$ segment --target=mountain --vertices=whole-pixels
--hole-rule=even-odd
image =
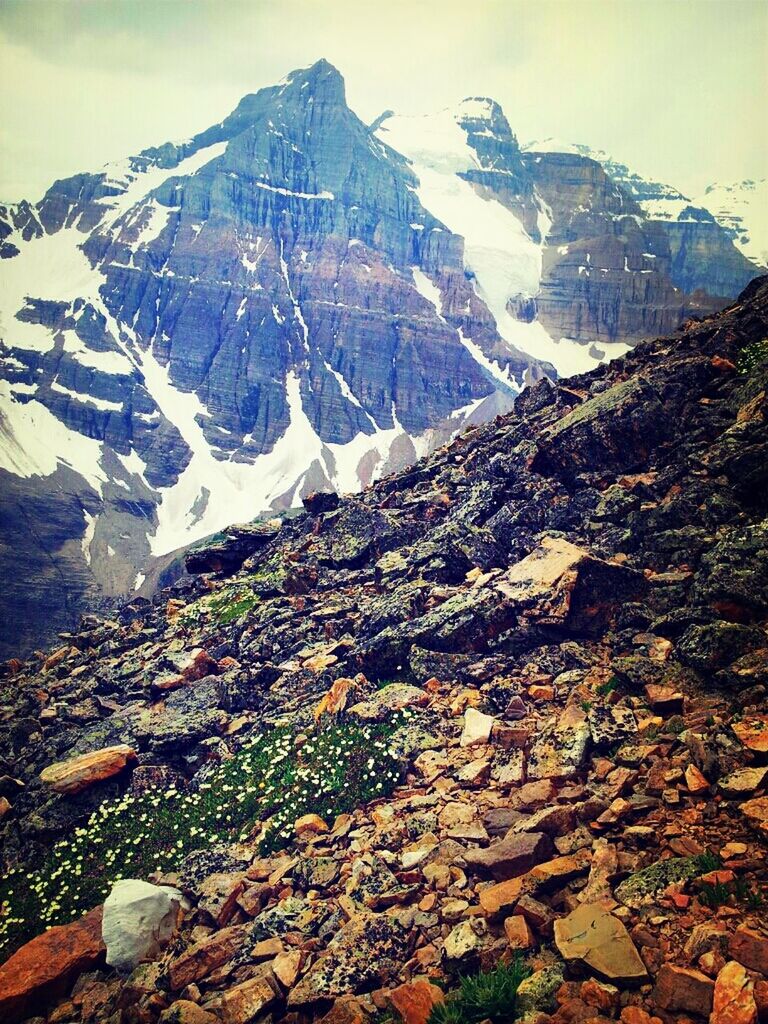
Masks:
[[[711,312],[739,290],[734,281],[707,294],[695,260],[673,258],[669,229],[652,220],[590,158],[522,152],[498,104],[481,98],[430,120],[384,115],[368,127],[349,109],[340,72],[323,60],[243,99],[231,115],[190,139],[153,148],[99,171],[55,182],[39,203],[0,207],[0,498],[3,648],[25,650],[76,622],[78,613],[136,591],[145,595],[179,569],[178,551],[234,522],[293,508],[312,490],[355,491],[430,451],[468,423],[486,420],[507,409],[525,383],[590,368],[650,335],[670,330],[690,314]],[[687,266],[685,288],[675,282],[676,264]]]
[[[190,574],[151,600],[136,598],[108,619],[90,616],[52,652],[3,664],[0,731],[3,867],[0,950],[0,1005],[3,1018],[125,1024],[246,1024],[259,1020],[369,1021],[384,1012],[411,1024],[448,994],[450,1020],[511,1019],[518,981],[516,1013],[536,1021],[702,1019],[737,993],[740,1021],[755,1021],[768,978],[765,929],[768,636],[768,276],[752,283],[731,307],[560,384],[543,379],[522,394],[511,413],[469,430],[411,467],[351,496],[313,495],[297,517],[240,527],[188,556]]]
[[[702,289],[712,294],[732,295],[738,293],[760,271],[768,267],[768,238],[764,212],[768,205],[765,181],[749,181],[733,186],[709,186],[702,197],[691,199],[671,185],[644,178],[602,150],[594,150],[583,144],[564,143],[551,138],[530,143],[524,147],[526,152],[564,152],[579,155],[599,162],[611,179],[636,201],[649,221],[663,223],[669,242],[671,261],[670,276],[675,286],[684,291]]]
[[[768,265],[768,178],[756,180],[747,179],[741,182],[709,185],[696,202],[710,211],[731,236],[737,248],[754,263],[763,267]]]

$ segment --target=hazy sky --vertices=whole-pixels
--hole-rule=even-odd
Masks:
[[[766,176],[768,167],[768,0],[362,0],[0,0],[0,199],[38,198],[54,178],[90,169],[165,140],[185,137],[221,119],[242,96],[324,56],[345,75],[349,105],[367,122],[387,108],[413,113],[449,106],[468,95],[490,95],[500,102],[520,140],[554,136],[603,148],[635,168],[695,195],[709,182]]]

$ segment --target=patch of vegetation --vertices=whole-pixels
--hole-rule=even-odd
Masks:
[[[619,686],[619,681],[617,676],[614,675],[605,682],[598,685],[595,689],[596,693],[601,696],[606,696],[613,692]]]
[[[427,1024],[477,1024],[488,1019],[496,1024],[514,1019],[518,988],[524,979],[530,975],[531,970],[520,956],[516,956],[507,964],[501,962],[492,970],[460,978],[459,988],[449,993],[444,1003],[434,1006]]]
[[[334,817],[391,792],[400,778],[400,763],[389,741],[409,714],[407,710],[384,724],[335,726],[313,735],[298,749],[292,731],[279,728],[250,742],[230,759],[213,767],[195,789],[183,792],[175,788],[103,802],[84,825],[56,845],[36,870],[14,869],[0,883],[0,961],[44,928],[69,922],[103,901],[114,883],[121,878],[144,878],[154,871],[176,871],[188,853],[220,843],[243,841],[261,832],[260,853],[268,853],[284,846],[292,835],[295,820],[308,812],[320,813],[331,825]]]
[[[584,712],[588,713],[591,709],[594,704],[590,701],[586,699],[581,701],[581,707]]]
[[[719,857],[711,851],[707,850],[703,854],[699,855],[694,858],[694,865],[699,874],[704,874],[721,869],[722,863]]]
[[[205,620],[221,625],[226,625],[243,617],[255,608],[260,599],[246,584],[239,583],[228,585],[208,595],[203,596],[191,604],[180,613],[180,620],[187,625],[196,625]]]
[[[745,905],[749,910],[757,910],[762,907],[764,900],[760,890],[750,885],[748,881],[742,877],[737,877],[730,883],[704,883],[699,893],[699,899],[706,906],[714,910],[721,906],[734,902]]]
[[[747,375],[751,373],[758,365],[768,358],[768,339],[764,339],[745,346],[741,351],[737,363],[737,368],[739,373]]]

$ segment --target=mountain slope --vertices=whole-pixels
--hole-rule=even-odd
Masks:
[[[565,1020],[606,1016],[676,1013],[705,1017],[734,972],[753,1019],[756,984],[767,981],[760,901],[765,890],[768,603],[768,278],[762,278],[726,310],[565,383],[540,382],[523,393],[511,414],[470,430],[412,467],[347,498],[317,494],[297,518],[241,529],[188,559],[192,574],[150,602],[137,598],[110,621],[91,617],[56,652],[4,665],[0,754],[7,765],[2,846],[11,911],[0,918],[0,942],[7,951],[47,923],[70,926],[22,950],[0,970],[0,1006],[10,1021],[49,1010],[49,993],[66,998],[77,975],[102,968],[100,915],[68,925],[110,892],[115,878],[140,873],[181,888],[191,903],[166,950],[150,946],[149,961],[128,979],[106,970],[82,977],[54,1019],[93,1020],[123,1011],[126,1024],[186,1019],[245,1023],[261,1016],[360,1019],[389,1006],[406,1021],[413,991],[394,988],[425,977],[454,989],[457,976],[491,968],[518,948],[538,973],[520,992],[519,1008]],[[113,920],[110,957],[134,934]],[[699,941],[729,955],[703,959]],[[36,862],[60,838],[52,862]]]
[[[348,107],[339,71],[323,60],[243,99],[229,116],[192,139],[149,149],[116,165],[56,182],[39,203],[0,208],[0,524],[0,570],[11,583],[2,598],[3,644],[30,646],[75,622],[77,612],[134,592],[149,594],[182,548],[232,523],[299,505],[303,495],[319,490],[353,491],[425,454],[467,424],[504,412],[526,382],[585,369],[726,300],[702,292],[691,244],[673,257],[670,237],[588,158],[522,153],[501,109],[491,100],[467,99],[457,112],[424,119],[387,116],[366,127]],[[676,265],[687,267],[685,288],[675,284]]]

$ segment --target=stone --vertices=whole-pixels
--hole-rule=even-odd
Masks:
[[[764,796],[751,799],[740,804],[738,808],[747,819],[750,825],[763,835],[768,838],[768,796]]]
[[[746,717],[731,723],[731,728],[744,747],[757,753],[763,754],[768,753],[768,715],[755,715]]]
[[[533,552],[509,569],[496,586],[508,598],[522,608],[525,618],[538,623],[560,626],[574,632],[599,632],[608,622],[621,602],[639,596],[645,590],[645,581],[640,572],[598,559],[584,548],[576,546],[563,538],[545,536]]]
[[[461,747],[488,743],[495,720],[492,716],[483,713],[474,708],[468,708],[465,714],[464,725],[460,740]]]
[[[667,716],[680,714],[684,711],[685,696],[673,687],[651,683],[644,687],[647,699],[651,708],[661,714]]]
[[[580,961],[606,981],[629,985],[638,985],[647,981],[647,971],[629,934],[621,921],[597,904],[584,904],[564,918],[556,920],[554,924],[554,939],[559,952],[566,961]]]
[[[443,949],[444,956],[447,960],[456,962],[471,959],[478,955],[487,943],[487,927],[484,920],[480,918],[470,918],[456,925],[445,939]]]
[[[389,992],[389,1001],[392,1008],[399,1016],[404,1024],[427,1024],[434,1006],[441,1004],[446,1000],[442,990],[425,978],[417,978],[412,981],[403,984],[396,987]]]
[[[601,1011],[611,1017],[619,1007],[620,999],[620,990],[613,985],[602,983],[591,977],[582,983],[579,993],[581,999],[585,1004]]]
[[[188,1000],[177,1000],[161,1013],[159,1019],[159,1024],[217,1024],[220,1018],[205,1010],[195,1003]]]
[[[95,968],[103,961],[105,949],[101,936],[102,908],[99,907],[72,923],[52,928],[28,942],[13,954],[0,968],[0,1018],[8,1024],[13,1024],[44,1009],[49,1001],[62,995],[79,975]]]
[[[303,961],[303,953],[299,950],[293,950],[280,952],[271,963],[271,967],[274,974],[284,989],[289,990],[293,987],[297,979],[301,969]]]
[[[698,795],[707,792],[710,784],[700,770],[694,765],[689,765],[685,771],[685,781],[687,789],[692,793]]]
[[[692,879],[700,873],[696,860],[692,857],[678,857],[660,860],[625,879],[616,889],[614,894],[617,900],[634,909],[639,909],[646,901],[660,893],[670,885]]]
[[[245,886],[245,872],[237,871],[235,872],[215,872],[207,876],[196,888],[196,892],[198,899],[198,908],[202,913],[207,915],[220,927],[227,924],[235,912],[237,902]]]
[[[704,1017],[708,1017],[712,1009],[714,990],[714,982],[700,971],[678,966],[665,962],[657,974],[652,996],[653,1001],[660,1009],[670,1012],[680,1011]]]
[[[104,904],[102,924],[102,936],[106,949],[106,963],[123,973],[131,972],[142,960],[154,958],[168,942],[176,927],[178,915],[184,898],[178,890],[154,885],[137,879],[123,879],[114,884]]]
[[[729,956],[747,968],[761,973],[768,976],[768,935],[762,933],[742,924],[731,936],[728,943],[728,952]]]
[[[221,930],[193,944],[169,963],[167,972],[169,986],[172,991],[179,991],[204,978],[232,958],[244,941],[246,933],[244,926],[236,925]]]
[[[267,977],[257,976],[232,987],[228,987],[221,997],[221,1013],[224,1024],[248,1024],[262,1014],[264,1010],[274,1002],[279,994],[274,983]]]
[[[479,903],[485,915],[490,919],[494,919],[505,916],[513,911],[520,897],[526,890],[525,876],[520,876],[482,889],[479,896]]]
[[[306,834],[329,832],[329,827],[325,821],[318,815],[314,813],[308,813],[297,819],[294,824],[294,831],[297,836]]]
[[[718,974],[715,983],[712,1010],[709,1024],[756,1024],[758,1015],[754,992],[754,985],[741,963],[730,961],[724,965]]]
[[[557,1005],[556,995],[564,980],[564,968],[562,963],[556,963],[534,972],[522,981],[518,989],[516,1000],[516,1012],[518,1016],[524,1019],[530,1014],[539,1013],[550,1013],[554,1011]]]
[[[535,739],[529,756],[527,771],[529,780],[548,779],[552,780],[567,779],[574,775],[584,766],[591,737],[590,728],[584,711],[576,705],[570,705],[562,713],[553,727],[544,731]]]
[[[48,785],[56,792],[68,795],[74,795],[86,789],[91,785],[120,773],[130,763],[136,760],[136,752],[128,745],[120,744],[73,757],[65,761],[53,764],[44,769],[40,774],[41,781]]]
[[[386,982],[397,975],[406,956],[408,945],[408,931],[396,916],[384,913],[378,914],[364,912],[358,914],[341,927],[324,951],[288,995],[288,1006],[299,1006],[364,990]]]
[[[491,874],[496,881],[503,881],[523,874],[548,857],[552,851],[552,841],[546,834],[539,832],[526,832],[519,834],[512,834],[484,849],[467,851],[464,858],[468,866]]]
[[[768,782],[768,766],[761,766],[757,767],[748,767],[737,770],[721,777],[717,783],[719,791],[725,796],[731,799],[739,799],[750,795]]]
[[[511,949],[518,950],[529,950],[534,944],[534,939],[526,918],[521,915],[516,914],[508,917],[504,920],[504,930],[508,945]]]

